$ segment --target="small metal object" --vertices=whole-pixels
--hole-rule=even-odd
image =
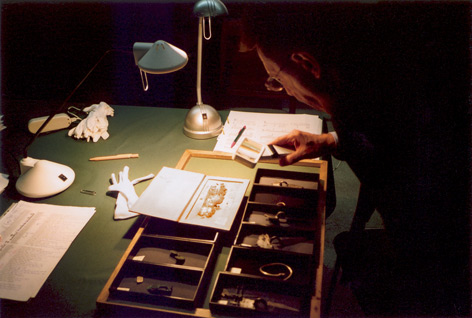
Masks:
[[[170,257],[174,258],[176,260],[176,264],[179,265],[183,265],[185,262],[185,257],[181,256],[177,251],[173,250],[171,250],[170,253]]]
[[[266,214],[264,215],[266,216],[268,221],[273,224],[278,225],[281,223],[287,223],[287,219],[286,214],[284,211],[279,211],[275,216]]]
[[[282,181],[277,182],[273,183],[274,186],[278,186],[282,187],[283,186],[287,187],[289,186],[288,182],[282,180]]]
[[[183,256],[177,255],[179,256],[175,256],[174,259],[176,260],[176,264],[179,265],[183,265],[185,262],[185,258]]]
[[[152,294],[161,295],[167,295],[167,296],[171,295],[173,289],[172,285],[171,287],[169,287],[165,285],[150,285],[147,289],[148,292]]]
[[[136,281],[139,285],[140,284],[143,283],[144,279],[144,277],[142,276],[137,276]]]
[[[82,189],[81,191],[80,189],[80,193],[90,195],[96,195],[96,192],[91,190]]]
[[[254,302],[254,308],[259,311],[267,311],[268,309],[268,305],[266,300],[262,298],[258,297],[260,298],[255,299]]]

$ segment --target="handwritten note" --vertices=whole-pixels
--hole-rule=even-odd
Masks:
[[[241,128],[247,126],[242,136],[262,144],[266,144],[278,137],[286,134],[295,129],[321,135],[322,127],[322,121],[318,116],[305,114],[260,113],[250,112],[231,111],[225,123],[223,131],[219,136],[214,151],[220,151],[232,153],[235,149],[231,148],[231,144]]]

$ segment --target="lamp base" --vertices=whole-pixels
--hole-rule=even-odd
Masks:
[[[51,196],[61,192],[68,188],[73,182],[75,178],[75,173],[70,167],[46,160],[39,160],[28,157],[21,160],[20,164],[21,170],[21,174],[16,183],[16,189],[23,196],[31,198],[41,198]]]
[[[220,115],[212,106],[205,104],[197,104],[190,109],[186,116],[185,122],[183,130],[185,135],[191,138],[198,139],[207,139],[212,138],[218,136],[221,132],[223,127]]]

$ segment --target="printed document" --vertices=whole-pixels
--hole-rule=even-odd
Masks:
[[[77,207],[52,205],[20,201],[11,206],[0,218],[0,298],[22,301],[26,301],[30,298],[35,296],[75,238],[94,214],[96,209],[92,207]]]

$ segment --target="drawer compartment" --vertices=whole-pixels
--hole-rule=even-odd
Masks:
[[[128,259],[139,262],[158,264],[194,267],[204,269],[207,265],[213,251],[213,244],[208,243],[166,238],[142,236],[135,246],[130,254]]]
[[[304,209],[292,208],[281,206],[268,205],[256,203],[248,203],[246,209],[243,222],[269,227],[279,227],[303,230],[314,230],[316,225],[315,221],[316,219],[316,209]]]
[[[254,183],[258,184],[285,187],[302,188],[316,190],[318,189],[319,179],[319,175],[317,174],[304,173],[300,172],[266,169],[258,169],[255,178]]]
[[[234,244],[244,247],[260,249],[265,249],[296,253],[308,254],[310,255],[314,253],[315,231],[292,231],[282,228],[278,228],[264,227],[251,224],[242,224],[240,230]]]
[[[249,202],[259,203],[290,207],[316,210],[318,193],[317,190],[285,187],[269,186],[257,184],[254,184],[249,198]]]
[[[308,289],[302,286],[295,284],[265,279],[261,279],[228,273],[224,272],[220,272],[211,296],[210,305],[211,310],[221,314],[235,314],[244,316],[251,315],[257,317],[282,316],[280,317],[293,316],[299,316],[308,312],[310,297],[310,293]]]
[[[282,253],[278,251],[270,250],[259,250],[233,246],[227,262],[225,270],[228,272],[257,276],[261,278],[268,278],[288,282],[293,282],[302,285],[311,285],[312,279],[309,269],[314,266],[312,256],[304,254],[292,254]]]
[[[122,268],[120,272],[110,288],[110,294],[114,297],[124,300],[132,301],[141,303],[146,302],[153,304],[164,305],[172,305],[188,307],[195,307],[201,300],[201,287],[203,271],[152,265],[143,263],[138,263],[131,261],[127,261]]]

